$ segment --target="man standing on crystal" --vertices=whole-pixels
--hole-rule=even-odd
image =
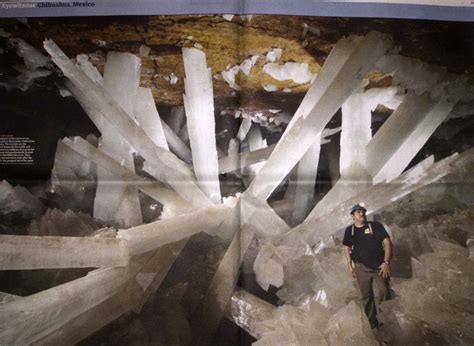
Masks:
[[[346,228],[343,241],[349,272],[357,279],[361,293],[365,312],[372,328],[379,328],[379,323],[377,317],[373,284],[377,286],[380,295],[379,303],[390,298],[390,290],[389,286],[390,272],[390,261],[392,254],[392,244],[389,235],[381,223],[377,222],[368,222],[366,218],[366,209],[358,203],[351,208],[351,213],[354,223]]]

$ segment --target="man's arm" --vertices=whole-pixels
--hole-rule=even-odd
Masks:
[[[355,277],[355,274],[354,269],[352,263],[352,258],[351,256],[352,248],[348,246],[344,246],[344,250],[346,259],[347,261],[348,269],[352,276]]]
[[[389,263],[391,259],[392,255],[392,244],[391,240],[388,237],[383,240],[384,256],[384,262],[378,267],[380,268],[379,275],[381,275],[385,278],[391,277],[390,276],[390,267]]]

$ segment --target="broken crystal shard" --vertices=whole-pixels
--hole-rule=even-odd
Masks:
[[[195,211],[169,219],[156,221],[151,223],[127,229],[119,230],[118,237],[124,239],[129,240],[130,251],[131,255],[140,254],[189,237],[200,232],[212,233],[217,231],[217,235],[221,235],[219,227],[229,220],[231,213],[237,208],[231,208],[226,205],[214,205],[199,209]]]
[[[213,97],[212,77],[210,69],[207,66],[205,53],[197,49],[191,48],[183,48],[182,51],[186,77],[185,80],[185,95],[183,95],[183,99],[185,107],[187,120],[187,126],[190,142],[193,160],[193,165],[199,187],[204,191],[211,201],[217,203],[221,203],[221,197],[218,173],[218,163],[215,132],[215,125]]]
[[[155,104],[151,89],[147,88],[143,88],[139,87],[137,91],[133,114],[134,114],[138,122],[145,132],[156,145],[165,149],[169,150],[162,125],[162,123]]]
[[[61,141],[68,148],[79,154],[83,157],[99,165],[123,181],[132,184],[151,197],[163,204],[164,208],[161,218],[165,218],[182,213],[188,212],[193,209],[191,205],[180,197],[177,193],[170,189],[163,186],[157,182],[151,181],[135,174],[91,145],[86,141],[79,137],[75,137],[73,140],[66,138]]]
[[[267,147],[267,143],[265,139],[263,139],[260,126],[256,125],[251,127],[249,131],[247,136],[247,140],[249,145],[250,152],[262,149]],[[247,168],[250,170],[250,179],[252,179],[256,173],[260,170],[264,163],[257,163],[252,165]]]
[[[450,173],[463,169],[468,169],[474,164],[474,150],[470,149],[459,155],[455,154],[433,164],[427,168],[424,166],[423,162],[404,173],[389,184],[380,183],[369,188],[362,195],[358,195],[346,201],[326,214],[320,217],[313,217],[311,213],[304,222],[286,234],[282,240],[284,243],[298,241],[302,238],[311,245],[315,245],[321,239],[334,233],[350,223],[349,213],[351,206],[357,203],[364,202],[369,208],[367,214],[369,215],[381,208],[420,188],[440,179]]]
[[[259,285],[266,291],[268,291],[270,285],[278,288],[282,286],[284,279],[283,266],[271,258],[276,250],[274,246],[268,243],[263,244],[260,249],[260,250],[255,260],[253,268],[256,276],[256,280]]]
[[[274,48],[268,52],[266,56],[266,60],[269,62],[274,62],[280,59],[283,51],[281,48]]]
[[[237,325],[243,329],[248,333],[257,339],[259,339],[266,333],[273,330],[273,329],[260,325],[259,321],[264,321],[272,319],[273,311],[276,307],[244,290],[235,291],[231,298],[231,303],[228,307],[226,314]]]
[[[69,90],[63,89],[59,89],[59,95],[61,95],[63,97],[67,97],[72,96],[71,92]]]
[[[234,66],[225,70],[221,72],[222,77],[227,84],[233,89],[236,90],[240,90],[240,86],[236,84],[236,83],[235,79],[240,70],[240,65],[236,65]]]
[[[41,53],[35,48],[20,38],[12,38],[7,40],[17,46],[17,54],[23,58],[25,66],[30,70],[34,70],[43,67],[48,67],[51,61],[49,57],[45,56]]]
[[[128,264],[128,250],[126,242],[120,239],[106,238],[80,237],[18,236],[0,235],[0,270],[20,270],[66,268],[107,267],[118,266],[124,266]]]
[[[325,62],[319,75],[306,94],[301,104],[294,115],[278,144],[264,166],[259,172],[249,188],[253,195],[266,200],[273,191],[301,158],[324,128],[332,117],[345,101],[359,86],[362,79],[381,55],[390,47],[390,41],[386,36],[373,32],[363,37],[352,37],[338,41]]]
[[[145,45],[140,45],[139,50],[139,56],[142,57],[148,57],[150,53],[151,48]]]
[[[329,319],[327,332],[328,336],[329,345],[378,345],[378,344],[373,335],[368,321],[362,309],[352,300],[348,305],[342,308],[334,315]]]
[[[412,93],[407,95],[405,100],[387,120],[371,140],[367,147],[367,167],[369,172],[374,178],[375,183],[385,180],[390,181],[402,173],[409,163],[422,147],[440,124],[444,121],[451,111],[454,105],[453,103],[432,100],[427,92],[421,95],[416,95]]]
[[[275,144],[273,144],[264,148],[249,152],[242,152],[236,155],[230,155],[223,158],[219,160],[219,173],[226,173],[241,169],[249,166],[253,164],[261,162],[267,159],[275,148]]]
[[[318,136],[314,144],[309,147],[308,151],[304,154],[297,167],[297,177],[294,201],[294,206],[292,218],[292,224],[299,224],[305,219],[312,207],[314,195],[321,146],[320,142],[321,140],[320,136]]]
[[[283,65],[275,63],[268,63],[263,66],[263,71],[268,74],[273,78],[278,81],[291,80],[299,84],[304,84],[308,83],[313,79],[313,75],[309,69],[309,65],[306,63],[287,62]]]
[[[228,147],[228,157],[235,157],[236,159],[240,156],[238,156],[240,147],[240,144],[238,140],[234,138],[232,138],[229,140]],[[220,164],[221,166],[221,160],[219,160],[219,168],[221,169]]]
[[[194,340],[199,344],[208,344],[218,327],[219,323],[225,312],[226,308],[229,304],[240,274],[240,266],[247,250],[254,236],[254,230],[250,227],[244,227],[241,231],[236,233],[224,256],[219,264],[205,296],[202,300],[200,308],[194,314],[193,321],[195,330],[198,330],[197,334],[200,335],[199,340]]]
[[[258,60],[259,59],[259,55],[255,55],[242,61],[240,65],[240,70],[247,76],[249,76],[252,68]]]
[[[2,215],[6,215],[14,213],[18,213],[25,218],[33,218],[42,214],[44,209],[43,204],[25,188],[18,185],[14,187],[5,180],[0,182],[0,211]]]
[[[140,205],[136,188],[130,188],[126,184],[116,181],[112,184],[115,178],[111,173],[99,167],[97,172],[98,178],[96,196],[94,202],[94,217],[103,221],[112,223],[122,227],[129,227],[141,224],[143,221],[141,215]],[[104,68],[104,87],[114,100],[126,113],[129,117],[133,117],[140,76],[140,59],[129,53],[108,52],[107,62]],[[117,135],[115,129],[106,126],[102,131],[100,150],[117,161],[122,162],[124,166],[135,172],[134,160],[130,144],[121,137]]]
[[[237,138],[241,143],[246,137],[252,125],[252,122],[250,118],[243,118],[242,121],[238,131]]]
[[[150,173],[158,179],[172,186],[183,198],[200,207],[205,206],[211,203],[204,193],[196,186],[194,176],[187,166],[175,156],[168,151],[156,146],[153,142],[126,112],[115,103],[105,89],[90,80],[85,73],[74,65],[60,49],[50,40],[46,40],[44,46],[58,66],[71,81],[68,86],[96,126],[100,124],[113,128],[134,147],[153,169]]]
[[[263,85],[264,90],[268,92],[273,92],[278,90],[278,87],[272,84],[267,84]]]

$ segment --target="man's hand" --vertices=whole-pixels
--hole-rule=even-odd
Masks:
[[[344,250],[347,262],[349,272],[351,273],[352,277],[355,277],[355,273],[354,268],[352,262],[351,254],[352,252],[352,248],[348,246],[344,246]]]
[[[377,274],[383,276],[383,278],[389,278],[390,276],[390,267],[388,263],[387,262],[383,262],[378,268],[380,269],[379,274]]]
[[[353,268],[352,264],[349,264],[348,267],[349,271],[351,274],[354,279],[356,276],[354,266]]]

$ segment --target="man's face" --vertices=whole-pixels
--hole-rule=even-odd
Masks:
[[[355,223],[365,223],[366,219],[366,216],[365,211],[361,210],[358,210],[354,212],[352,216]]]

